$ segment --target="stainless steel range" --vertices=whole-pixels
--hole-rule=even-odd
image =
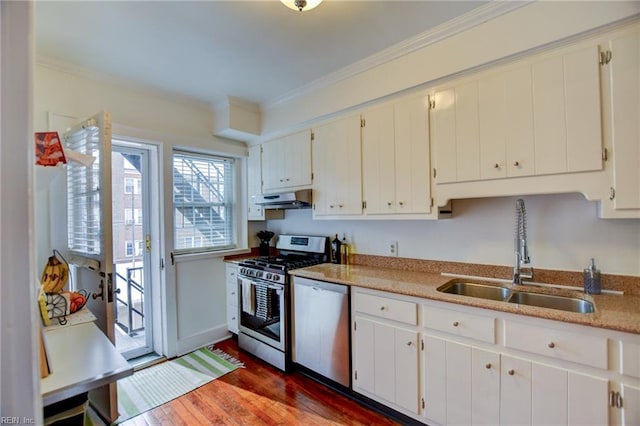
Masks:
[[[239,295],[239,333],[238,337],[239,347],[284,371],[288,371],[291,366],[291,292],[288,271],[298,268],[328,262],[329,237],[290,235],[279,235],[276,246],[280,254],[276,257],[261,257],[240,262],[238,279]]]

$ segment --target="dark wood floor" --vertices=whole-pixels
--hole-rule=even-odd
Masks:
[[[396,425],[397,423],[382,415],[377,413],[297,372],[285,374],[245,352],[239,350],[235,338],[214,345],[245,363],[245,367],[234,371],[168,403],[122,423],[126,426],[151,425],[205,425],[209,424],[230,425]]]

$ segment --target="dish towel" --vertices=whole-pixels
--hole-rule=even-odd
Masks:
[[[250,315],[255,315],[255,293],[253,288],[254,286],[251,280],[241,278],[242,288],[242,311]]]

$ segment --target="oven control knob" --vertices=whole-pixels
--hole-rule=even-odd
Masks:
[[[265,279],[270,280],[272,278],[272,274],[271,273],[267,273],[265,277]]]
[[[256,273],[256,277],[259,278],[261,278],[262,277],[264,273],[261,271],[257,271]]]

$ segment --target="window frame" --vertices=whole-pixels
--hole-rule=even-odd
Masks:
[[[244,193],[240,188],[244,181],[242,176],[245,166],[241,159],[228,153],[215,153],[197,150],[189,147],[174,147],[171,153],[170,164],[173,177],[173,171],[178,156],[194,159],[200,159],[206,161],[220,161],[227,162],[229,166],[229,179],[224,182],[225,201],[221,203],[209,203],[213,205],[224,206],[225,212],[225,220],[232,222],[226,229],[228,245],[214,245],[202,247],[179,247],[179,243],[184,243],[186,235],[178,235],[178,230],[186,228],[180,225],[186,220],[178,221],[177,204],[175,199],[176,187],[172,176],[171,208],[172,224],[172,249],[174,254],[178,255],[226,253],[245,249],[247,245],[244,241],[246,233],[246,223],[243,227],[242,222],[246,220],[246,215],[240,214],[243,205],[242,198]],[[191,235],[194,246],[199,241],[206,241],[205,235]]]

